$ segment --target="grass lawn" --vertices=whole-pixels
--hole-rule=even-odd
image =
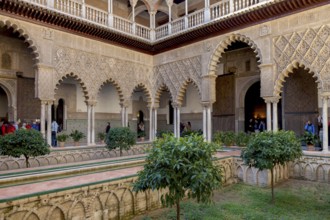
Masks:
[[[289,180],[279,184],[275,188],[275,205],[271,204],[271,188],[262,188],[246,185],[241,183],[225,187],[215,193],[214,198],[214,204],[208,205],[200,204],[190,201],[186,201],[182,203],[182,220],[219,220],[224,219],[229,220],[252,219],[296,220],[330,220],[330,184],[313,182],[298,180]],[[175,207],[172,208],[162,209],[151,212],[146,215],[136,217],[135,220],[165,220],[176,219]]]

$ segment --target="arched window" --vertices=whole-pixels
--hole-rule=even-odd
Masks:
[[[1,67],[4,69],[11,69],[12,63],[11,57],[8,53],[4,53],[3,55],[2,53],[2,63]]]

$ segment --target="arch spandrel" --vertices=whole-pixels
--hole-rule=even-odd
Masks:
[[[4,18],[0,16],[0,27],[5,28],[12,28],[13,30],[13,32],[15,32],[19,33],[19,36],[24,38],[24,42],[25,42],[30,46],[28,46],[32,51],[32,53],[34,57],[35,64],[37,64],[41,61],[40,52],[39,46],[38,46],[36,41],[32,35],[32,34],[28,32],[24,26],[18,21],[6,18]]]
[[[330,29],[329,25],[324,25],[317,28],[309,28],[302,31],[293,32],[289,34],[279,36],[273,39],[274,51],[274,60],[275,58],[277,72],[275,85],[274,94],[279,94],[282,83],[280,83],[288,74],[292,69],[297,67],[297,66],[305,68],[308,72],[313,73],[317,80],[319,88],[324,92],[330,91],[330,41]]]
[[[313,78],[315,78],[315,83],[319,84],[318,85],[318,87],[320,90],[323,86],[318,74],[314,74],[316,73],[311,69],[301,64],[297,61],[291,61],[293,62],[289,64],[286,69],[281,72],[281,73],[277,75],[277,77],[275,81],[274,90],[273,96],[277,97],[278,95],[279,97],[282,92],[282,89],[284,85],[285,79],[287,77],[289,77],[289,73],[292,73],[294,69],[303,68],[310,74],[313,74]]]
[[[238,34],[231,34],[219,43],[214,50],[211,55],[210,60],[209,58],[208,70],[207,74],[210,75],[216,75],[218,64],[220,59],[222,55],[229,46],[236,41],[240,41],[246,43],[253,50],[256,55],[257,59],[257,63],[260,64],[262,63],[262,57],[261,52],[259,48],[255,42],[248,37],[244,35]]]

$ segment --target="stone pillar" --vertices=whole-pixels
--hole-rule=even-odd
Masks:
[[[63,129],[66,130],[67,128],[67,122],[66,124],[67,118],[67,106],[68,105],[64,104],[63,109]]]
[[[52,134],[51,127],[52,120],[51,115],[51,109],[53,102],[54,101],[48,101],[47,104],[47,145],[48,143],[51,147],[51,132]]]
[[[322,142],[323,149],[322,153],[329,153],[328,144],[328,109],[328,102],[330,95],[330,94],[322,94],[322,100],[323,104],[322,109],[322,116],[323,138],[323,144]]]
[[[204,15],[204,22],[210,21],[210,0],[205,0]]]
[[[94,145],[95,145],[95,107],[96,103],[95,102],[92,106],[91,104],[91,143],[89,144]]]
[[[188,27],[188,0],[186,0],[185,3],[185,29],[189,28]]]
[[[81,0],[82,8],[82,15],[81,13],[82,18],[86,18],[86,7],[85,0]]]
[[[272,130],[272,126],[271,121],[272,123],[271,112],[271,99],[266,97],[267,98],[264,98],[266,105],[266,118],[267,122],[266,120],[267,131],[271,131]]]
[[[87,109],[87,145],[90,145],[91,141],[91,105],[87,102],[86,101]]]
[[[113,27],[113,0],[108,0],[108,25],[109,27]]]
[[[153,139],[156,139],[157,135],[156,137],[157,133],[157,125],[158,127],[157,119],[158,121],[157,116],[157,108],[159,107],[155,107],[154,110],[154,128]]]
[[[155,31],[155,19],[156,11],[149,11],[150,19],[150,29],[151,29],[150,33],[150,37],[153,42],[156,38]]]
[[[41,109],[40,124],[40,129],[41,133],[44,138],[46,137],[45,132],[45,110],[47,102],[45,101],[41,101]]]
[[[212,104],[211,104],[208,102],[202,102],[203,110],[203,135],[204,139],[208,142],[211,142],[212,138],[212,116],[211,112]]]
[[[53,9],[54,7],[54,0],[47,0],[47,7]]]
[[[175,106],[173,106],[173,103],[172,105],[174,109],[174,113],[173,118],[174,116],[173,120],[174,128],[174,137],[177,137],[177,111]]]
[[[277,112],[278,105],[277,105],[279,101],[280,97],[274,97],[272,98],[273,102],[272,100],[273,106],[273,131],[278,131],[278,110]]]
[[[172,25],[171,20],[172,22],[172,10],[173,0],[166,0],[167,5],[169,9],[169,15],[168,13],[169,18],[168,23],[168,34],[171,34],[172,33],[171,29]]]
[[[179,132],[181,132],[180,127],[181,122],[180,117],[180,106],[177,106],[177,137],[180,137],[181,133]]]
[[[154,135],[153,120],[153,110],[151,106],[149,106],[149,141],[152,141],[154,138],[153,133]]]
[[[204,140],[207,140],[207,119],[206,108],[207,107],[203,106],[203,134]]]
[[[138,0],[129,0],[132,8],[132,24],[133,22],[132,30],[134,35],[136,33],[135,28],[136,30],[135,26],[136,28],[135,17],[135,8],[137,1]]]

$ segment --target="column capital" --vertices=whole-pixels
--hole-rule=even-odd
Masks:
[[[170,7],[173,5],[173,0],[166,0],[166,2],[169,8]]]
[[[130,4],[132,7],[134,9],[136,5],[138,0],[129,0]]]
[[[96,106],[97,102],[96,100],[86,100],[85,103],[89,106]]]
[[[213,105],[212,104],[211,102],[201,102],[202,107],[209,108]]]
[[[330,99],[330,92],[325,92],[321,93],[321,98],[326,100]]]
[[[278,103],[281,98],[280,96],[275,96],[271,97],[263,97],[263,99],[264,99],[266,103]]]
[[[175,108],[180,108],[181,107],[181,103],[176,102],[172,102],[172,107]]]

